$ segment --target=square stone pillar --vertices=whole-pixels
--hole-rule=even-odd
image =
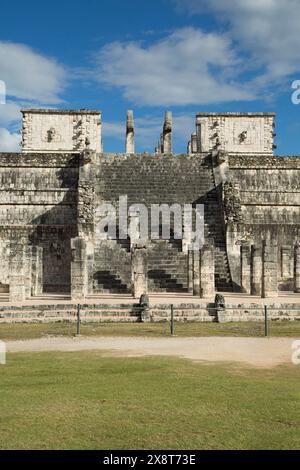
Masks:
[[[130,242],[131,250],[134,250],[137,245],[139,244],[140,234],[140,223],[139,212],[137,211],[131,211],[129,214],[129,230]]]
[[[189,293],[193,293],[193,252],[192,250],[188,250],[188,291]]]
[[[262,247],[257,245],[252,245],[251,250],[251,295],[260,296],[262,295],[262,279],[263,274],[262,251]]]
[[[300,245],[296,245],[295,247],[294,258],[294,292],[296,293],[300,293]]]
[[[250,246],[248,245],[242,245],[241,248],[241,281],[240,279],[241,291],[243,293],[250,294],[251,292],[251,253]]]
[[[32,289],[31,294],[32,296],[36,296],[42,294],[43,290],[43,248],[40,246],[33,246],[32,249],[32,267],[31,271],[32,283]]]
[[[31,298],[32,286],[32,246],[26,246],[24,249],[24,267],[25,287],[25,295],[26,299],[30,299]]]
[[[71,239],[71,249],[72,253],[71,270],[71,300],[83,300],[87,293],[87,247],[86,241],[80,237],[75,238]]]
[[[191,243],[192,233],[191,233],[193,225],[193,208],[190,206],[186,205],[184,208],[183,227],[182,249],[183,254],[184,253],[192,253],[191,251],[189,252],[190,247]]]
[[[165,114],[165,119],[163,129],[163,146],[162,153],[167,154],[171,154],[172,152],[172,113],[168,110]]]
[[[10,247],[10,262],[9,285],[9,296],[10,302],[23,302],[25,299],[25,283],[24,266],[25,262],[24,247],[25,246],[20,243],[11,242]]]
[[[289,246],[282,246],[281,249],[281,278],[284,279],[289,279],[292,277],[291,272],[291,247]]]
[[[215,279],[214,256],[214,247],[206,243],[200,251],[200,298],[214,298],[215,294]]]
[[[188,204],[184,204],[183,225],[182,251],[187,254],[191,248],[196,250],[200,248],[204,243],[204,205],[199,205],[198,209],[193,208]]]
[[[145,245],[141,244],[136,244],[132,246],[131,255],[132,279],[132,294],[134,298],[139,299],[143,294],[147,294],[148,290],[148,276],[147,274],[148,270],[147,253],[147,249]]]
[[[92,243],[88,243],[87,246],[87,264],[86,268],[87,272],[87,294],[92,296],[93,292],[93,285],[94,265],[94,248]]]
[[[191,138],[191,152],[192,154],[197,153],[198,149],[197,148],[197,135],[196,133],[192,133]]]
[[[263,244],[263,271],[262,294],[262,298],[277,297],[278,295],[278,251],[277,244],[273,243],[270,241],[265,241]]]
[[[196,296],[200,297],[200,254],[199,250],[194,250],[192,251],[193,257],[193,295]]]

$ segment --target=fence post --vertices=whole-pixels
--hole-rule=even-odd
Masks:
[[[174,307],[172,303],[171,306],[171,317],[170,330],[172,337],[174,334]]]
[[[79,336],[80,336],[80,325],[81,321],[80,316],[80,304],[78,304],[77,307],[77,331],[76,335]]]
[[[268,317],[268,307],[266,304],[264,307],[264,311],[265,327],[265,337],[268,337],[269,336],[269,332]]]

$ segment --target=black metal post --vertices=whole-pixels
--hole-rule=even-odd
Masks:
[[[171,319],[170,328],[171,334],[173,337],[174,333],[174,307],[172,303],[171,305]]]
[[[78,304],[77,307],[77,336],[81,335],[80,334],[80,325],[81,321],[80,316],[80,304]]]
[[[265,327],[265,337],[268,337],[269,336],[269,332],[268,317],[268,308],[266,304],[264,307],[264,311]]]

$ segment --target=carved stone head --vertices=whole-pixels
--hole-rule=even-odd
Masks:
[[[51,127],[47,132],[48,138],[48,142],[51,142],[55,140],[56,132],[55,128]]]
[[[248,133],[246,130],[242,132],[239,136],[240,143],[243,143],[247,138]]]

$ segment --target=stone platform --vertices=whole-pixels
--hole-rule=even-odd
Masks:
[[[78,304],[70,300],[70,295],[44,294],[21,303],[10,303],[3,293],[0,297],[0,323],[13,322],[43,322],[76,321]],[[271,320],[300,320],[300,294],[286,294],[275,298],[263,299],[259,297],[237,294],[224,294],[226,304],[225,321],[264,321],[264,305],[268,306],[268,315]],[[149,321],[169,321],[171,313],[171,304],[174,308],[174,317],[176,321],[187,321],[210,322],[218,321],[218,316],[214,304],[214,299],[200,299],[189,294],[170,294],[165,295],[155,294],[150,295],[150,308],[147,315]],[[81,317],[82,322],[94,321],[99,322],[140,322],[140,309],[136,300],[129,295],[112,294],[108,295],[103,294],[89,297],[80,303]]]

